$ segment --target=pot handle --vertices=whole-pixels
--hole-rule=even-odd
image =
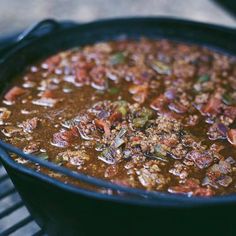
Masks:
[[[52,32],[57,30],[61,28],[62,24],[57,21],[53,19],[45,19],[33,25],[24,31],[16,38],[16,43],[21,42],[24,40],[28,40],[33,38],[36,36],[37,38],[37,33],[40,29],[40,34],[41,36]],[[43,30],[44,32],[41,31]]]
[[[72,26],[77,24],[71,21],[67,21],[59,22],[53,19],[45,19],[35,24],[24,31],[20,34],[13,40],[8,43],[4,48],[0,49],[0,63],[4,61],[7,57],[8,54],[12,52],[17,46],[24,42],[32,40],[38,37],[40,37],[67,27]]]

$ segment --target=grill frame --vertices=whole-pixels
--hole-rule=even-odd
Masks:
[[[21,229],[29,224],[35,223],[35,222],[33,218],[30,214],[28,216],[23,215],[20,219],[18,219],[10,224],[9,224],[7,228],[2,231],[0,228],[0,235],[3,236],[7,236],[13,233],[18,233],[18,235],[20,235],[20,231]],[[6,221],[10,216],[12,214],[16,211],[23,208],[24,206],[22,199],[17,200],[19,201],[11,200],[12,204],[13,205],[11,205],[0,212],[0,223],[2,219]],[[16,189],[15,189],[14,185],[10,184],[4,190],[0,188],[0,202],[6,200],[7,198],[9,199],[14,197],[11,197],[15,194],[18,194]],[[0,187],[2,183],[2,182],[9,181],[10,179],[8,175],[3,169],[4,168],[0,162],[1,173],[2,171],[4,175],[1,175],[0,180]],[[32,236],[41,236],[45,235],[44,231],[40,228],[38,226],[38,230],[36,232],[32,233]],[[29,229],[31,228],[30,224],[29,226],[28,225]]]

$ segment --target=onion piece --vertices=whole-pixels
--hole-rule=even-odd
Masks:
[[[98,160],[99,159],[103,161],[108,164],[115,164],[116,160],[115,158],[116,152],[115,148],[113,147],[109,147],[107,148],[101,153],[102,154],[98,156]]]
[[[159,74],[166,75],[170,75],[171,73],[171,68],[167,65],[160,61],[154,60],[151,63],[150,61],[150,66],[153,70]]]
[[[187,112],[187,107],[186,107],[179,103],[175,102],[176,103],[170,103],[168,106],[168,107],[170,110],[175,112],[179,114],[183,114]]]
[[[58,101],[58,99],[48,98],[39,98],[41,99],[34,100],[31,102],[35,105],[36,105],[48,107],[54,107],[54,106]]]
[[[115,148],[118,148],[119,147],[125,142],[122,138],[125,134],[127,131],[126,129],[122,128],[117,135],[114,140],[114,143],[113,144]]]

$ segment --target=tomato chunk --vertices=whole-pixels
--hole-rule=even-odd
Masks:
[[[22,89],[21,87],[15,86],[7,92],[4,97],[7,101],[15,101],[17,98],[18,97],[26,93],[26,90]]]
[[[107,122],[103,120],[99,119],[95,119],[95,125],[100,128],[104,130],[104,132],[107,137],[110,136],[110,124]]]
[[[229,131],[228,129],[227,135],[227,139],[229,142],[230,143],[234,146],[236,147],[236,129],[230,129]]]

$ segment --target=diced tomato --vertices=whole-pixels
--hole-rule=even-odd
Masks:
[[[167,139],[163,139],[162,142],[163,144],[169,147],[175,147],[178,143],[178,139],[176,138],[171,138],[171,137]]]
[[[145,83],[141,85],[133,85],[129,88],[129,92],[134,95],[132,97],[133,99],[133,100],[139,103],[143,103],[146,100],[148,92],[148,85],[149,84]]]
[[[206,105],[202,107],[201,111],[204,115],[211,114],[216,114],[218,113],[220,108],[222,104],[220,99],[213,96],[212,96]]]
[[[137,142],[142,140],[142,138],[137,136],[133,137],[132,136],[130,140],[132,141],[130,142]]]
[[[58,64],[59,66],[59,62],[60,64],[62,57],[61,59],[61,55],[57,54],[57,55],[52,56],[45,61],[44,64],[46,64],[48,68],[48,71],[51,72],[55,69]]]
[[[110,124],[107,122],[103,120],[99,119],[95,119],[94,121],[96,126],[104,130],[105,136],[108,137],[110,136]]]
[[[229,129],[227,133],[227,139],[232,145],[236,147],[236,129]]]
[[[8,101],[15,101],[17,97],[18,97],[26,93],[26,90],[23,89],[17,86],[15,86],[9,90],[5,95],[4,98]]]
[[[48,58],[45,62],[45,63],[49,64],[58,65],[59,64],[61,60],[61,56],[58,54],[53,56],[52,56]]]
[[[78,128],[76,127],[71,128],[68,132],[67,130],[67,132],[70,138],[77,137],[79,135],[78,130]]]
[[[44,98],[54,98],[55,96],[52,90],[47,90],[45,91],[44,91],[41,97]]]
[[[166,97],[162,94],[160,95],[153,100],[150,105],[151,108],[157,111],[163,110],[168,101]]]
[[[87,70],[80,68],[76,68],[76,82],[82,84],[82,85],[87,84],[89,83],[90,79],[89,75],[87,71]]]
[[[114,112],[114,114],[113,112],[109,118],[109,120],[111,123],[112,124],[117,121],[118,121],[122,119],[122,114],[119,112]]]

